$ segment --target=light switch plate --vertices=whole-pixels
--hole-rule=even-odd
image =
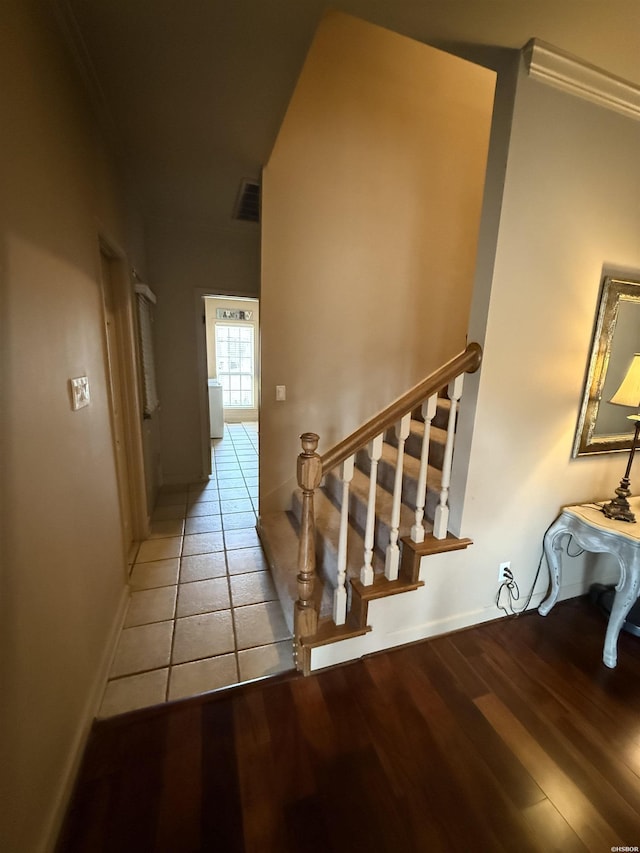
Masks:
[[[80,409],[89,405],[90,401],[90,394],[88,376],[84,376],[70,379],[72,408],[74,411]]]
[[[286,385],[276,385],[276,401],[286,401]]]

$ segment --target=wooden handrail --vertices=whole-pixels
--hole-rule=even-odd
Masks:
[[[321,456],[323,475],[343,462],[373,439],[398,421],[406,414],[430,396],[440,390],[454,378],[462,373],[473,373],[478,370],[482,360],[482,347],[477,343],[471,342],[463,352],[453,358],[373,417],[365,424]]]

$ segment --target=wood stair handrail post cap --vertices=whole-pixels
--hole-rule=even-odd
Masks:
[[[315,451],[318,445],[319,437],[316,433],[303,433],[300,437],[302,444],[303,452],[299,454],[297,461],[297,479],[299,487],[305,492],[313,492],[320,484],[322,477],[322,462],[321,458]]]
[[[304,456],[313,456],[316,452],[319,441],[319,435],[312,432],[305,432],[300,437]]]

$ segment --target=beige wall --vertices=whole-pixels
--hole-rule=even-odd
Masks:
[[[262,296],[261,512],[285,507],[289,499],[301,431],[318,431],[324,451],[465,346],[495,78],[493,72],[340,13],[330,13],[321,21],[263,177]],[[274,385],[287,385],[287,403],[275,403]]]
[[[129,216],[124,217],[110,165],[87,116],[91,114],[47,15],[45,3],[5,0],[0,15],[0,175],[0,324],[2,384],[1,436],[0,721],[0,848],[23,853],[45,849],[54,833],[87,727],[100,697],[110,645],[126,598],[126,562],[123,552],[107,397],[101,292],[99,281],[99,232],[116,246],[127,248]],[[89,377],[92,405],[77,412],[71,411],[67,380],[82,375]],[[133,235],[138,251],[128,259],[144,272],[141,241]]]
[[[165,482],[189,482],[202,477],[202,460],[201,399],[206,402],[206,389],[200,394],[198,368],[197,323],[202,324],[202,296],[209,294],[226,294],[254,297],[259,295],[259,228],[243,222],[220,232],[168,222],[151,223],[148,232],[148,244],[150,275],[158,300],[155,325],[157,349],[158,386],[161,405],[161,463]]]

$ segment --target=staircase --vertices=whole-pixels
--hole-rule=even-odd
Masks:
[[[287,622],[295,637],[294,650],[298,668],[307,674],[311,670],[311,651],[323,645],[361,636],[372,630],[367,618],[370,601],[418,589],[425,583],[418,578],[422,556],[468,547],[471,541],[454,537],[447,531],[449,482],[457,408],[462,389],[462,374],[478,368],[482,351],[474,343],[463,353],[321,458],[315,451],[318,437],[313,434],[302,435],[304,451],[298,459],[298,481],[302,487],[294,491],[290,510],[260,517],[259,531]],[[442,380],[449,382],[448,389],[433,385]],[[458,373],[462,361],[468,366]]]

